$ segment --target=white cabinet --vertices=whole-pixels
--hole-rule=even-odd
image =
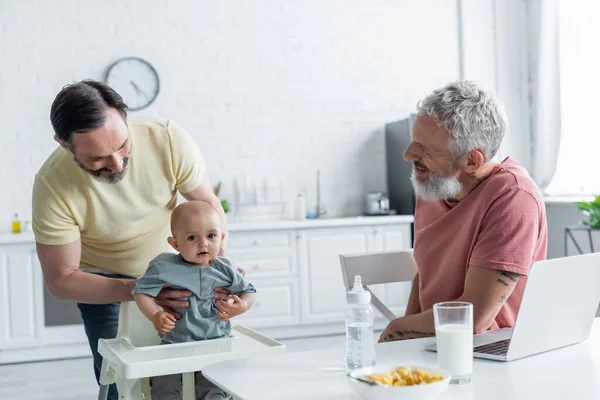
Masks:
[[[411,227],[409,223],[404,225],[392,226],[377,226],[373,227],[373,232],[375,239],[375,247],[372,251],[397,251],[409,249],[411,248]]]
[[[23,348],[41,345],[44,340],[44,329],[43,282],[41,268],[33,245],[12,244],[0,246],[0,349]]]
[[[299,266],[302,273],[302,323],[329,323],[343,321],[346,306],[345,295],[346,291],[343,283],[339,258],[339,254],[365,253],[372,247],[372,230],[368,227],[356,227],[352,228],[320,229],[299,231]]]
[[[293,279],[263,280],[258,279],[251,281],[257,291],[256,300],[254,306],[246,313],[236,318],[233,322],[243,324],[251,328],[260,328],[265,327],[299,325],[299,319],[298,286],[297,280]]]
[[[243,324],[251,328],[278,327],[298,325],[300,320],[299,307],[300,303],[295,239],[291,230],[264,231],[231,232],[230,236],[228,253],[233,265],[246,271],[246,279],[254,285],[257,291],[255,304],[248,312],[236,318],[234,322]]]
[[[388,226],[364,226],[344,228],[310,229],[299,231],[298,262],[301,272],[302,324],[334,323],[343,321],[346,308],[345,289],[342,278],[339,258],[339,254],[355,254],[378,251],[397,251],[411,248],[411,224],[407,224]],[[405,310],[411,286],[409,282],[373,286],[373,291],[395,314],[402,314]]]
[[[339,258],[339,254],[356,254],[375,251],[392,251],[410,248],[412,217],[407,216],[364,218],[330,219],[307,221],[288,221],[252,225],[231,224],[228,256],[234,265],[247,271],[246,277],[257,289],[256,302],[251,310],[233,321],[268,333],[277,338],[342,332],[346,302]],[[0,235],[0,364],[17,362],[86,356],[90,353],[82,325],[45,326],[44,293],[42,272],[36,253],[33,237]],[[377,295],[396,313],[404,310],[410,286],[392,284],[374,288]]]
[[[339,254],[355,254],[379,251],[395,251],[411,249],[411,224],[401,224],[389,226],[363,226],[344,228],[308,229],[299,231],[298,262],[301,272],[302,324],[333,323],[343,321],[346,308],[345,289],[342,278],[339,258]],[[392,283],[394,284],[378,285],[372,288],[374,293],[396,314],[404,313],[410,291],[411,283]]]

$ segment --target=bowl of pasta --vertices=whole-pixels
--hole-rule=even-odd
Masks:
[[[415,400],[432,400],[437,398],[448,389],[450,377],[449,371],[429,366],[415,366],[411,365],[403,366],[396,363],[385,363],[371,367],[356,369],[348,373],[348,382],[363,399],[370,400],[386,400],[390,399]]]

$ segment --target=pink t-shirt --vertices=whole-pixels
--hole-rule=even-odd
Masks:
[[[462,295],[467,271],[470,265],[517,273],[523,275],[495,319],[490,329],[513,327],[529,271],[532,262],[546,259],[547,241],[547,228],[545,206],[539,190],[522,165],[510,158],[506,158],[491,174],[460,202],[452,203],[446,201],[430,202],[419,200],[416,205],[414,254],[418,267],[419,276],[420,303],[422,311],[430,310],[436,302],[455,300]]]

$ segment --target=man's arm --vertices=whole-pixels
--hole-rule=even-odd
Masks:
[[[109,278],[84,272],[79,269],[81,253],[81,242],[78,238],[75,242],[64,245],[52,245],[36,244],[37,252],[41,265],[46,285],[51,294],[55,297],[62,300],[71,300],[91,304],[103,304],[133,300],[131,292],[135,285],[135,280],[117,279]]]
[[[473,311],[474,333],[483,333],[492,325],[497,315],[514,290],[521,276],[520,274],[516,273],[473,266],[470,266],[466,277],[464,290],[462,296],[457,300],[469,302],[473,304]]]
[[[419,297],[419,277],[418,272],[413,281],[412,287],[408,301],[407,307],[405,312],[405,316],[417,314],[421,312]]]
[[[483,333],[491,326],[504,303],[512,293],[521,275],[515,273],[474,266],[470,266],[467,274],[463,294],[455,301],[465,301],[473,304],[473,313],[474,333]],[[379,341],[385,341],[410,339],[435,335],[433,312],[431,309],[418,314],[411,315],[391,321],[382,334]]]
[[[96,274],[92,274],[80,270],[79,266],[81,254],[81,242],[78,238],[75,242],[64,245],[47,245],[36,243],[38,257],[40,261],[44,277],[45,284],[51,294],[58,299],[76,301],[89,304],[106,304],[133,300],[132,291],[137,283],[136,279],[121,279],[109,278]],[[161,290],[155,301],[169,312],[180,318],[179,314],[175,313],[171,308],[183,308],[188,306],[189,302],[178,300],[191,296],[191,292],[184,290],[174,290],[166,287]]]
[[[187,193],[182,193],[182,195],[187,201],[196,200],[206,201],[210,203],[218,210],[222,223],[222,229],[225,234],[225,238],[222,243],[222,250],[223,256],[227,248],[228,237],[227,222],[224,210],[218,197],[214,194],[209,176],[205,173],[202,183],[195,189]]]

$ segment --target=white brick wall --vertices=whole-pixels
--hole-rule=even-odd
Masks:
[[[56,145],[48,116],[51,101],[63,85],[84,78],[102,79],[109,64],[119,57],[135,55],[153,62],[161,77],[161,93],[153,105],[140,113],[172,118],[194,135],[206,159],[213,182],[223,181],[223,197],[231,197],[232,179],[245,172],[249,179],[283,181],[290,195],[305,187],[313,197],[316,168],[322,169],[323,203],[333,215],[360,213],[362,195],[366,189],[380,189],[385,187],[382,124],[401,118],[414,110],[417,101],[434,87],[459,77],[458,35],[456,2],[447,0],[189,0],[185,1],[1,0],[0,5],[0,183],[0,220],[8,220],[14,211],[29,217],[33,175]]]

